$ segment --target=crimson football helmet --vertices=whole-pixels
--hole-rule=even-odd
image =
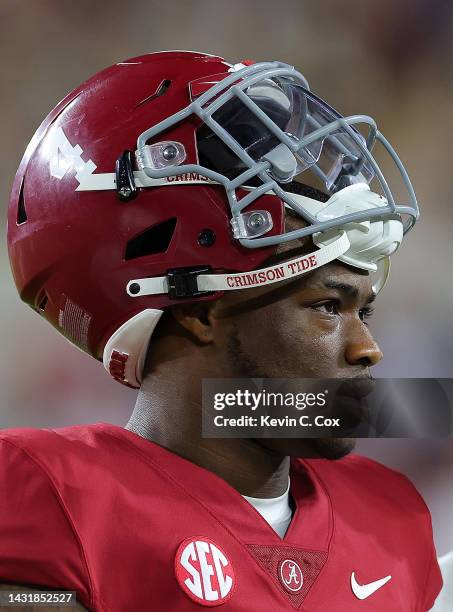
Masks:
[[[116,381],[139,388],[150,337],[164,309],[181,302],[218,299],[224,291],[259,286],[298,276],[337,258],[355,267],[375,271],[380,260],[387,261],[419,216],[415,194],[403,164],[372,118],[361,115],[344,117],[311,92],[305,78],[292,66],[278,62],[230,64],[220,57],[194,52],[175,51],[151,54],[120,62],[98,73],[64,98],[44,121],[29,144],[16,175],[9,206],[8,243],[11,266],[20,296],[73,344],[102,362]],[[280,243],[310,235],[316,248],[312,253],[277,265],[262,267]],[[372,151],[378,141],[389,154],[407,190],[407,203],[398,203]],[[305,221],[300,229],[285,232],[285,211],[290,208]],[[297,179],[305,172],[312,172],[325,188],[323,192],[305,186]]]

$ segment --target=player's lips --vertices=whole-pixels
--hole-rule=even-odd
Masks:
[[[375,386],[375,379],[369,376],[359,377],[349,379],[345,379],[340,385],[336,393],[336,397],[349,397],[357,399],[362,399],[371,393]]]
[[[341,418],[342,426],[346,428],[354,428],[364,421],[369,420],[370,414],[369,406],[366,398],[371,393],[375,386],[375,380],[369,377],[362,377],[354,379],[349,379],[342,382],[337,391],[334,398],[333,409],[333,413]]]

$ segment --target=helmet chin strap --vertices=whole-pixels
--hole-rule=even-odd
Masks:
[[[336,238],[327,245],[311,253],[268,267],[241,273],[215,274],[200,273],[193,280],[193,292],[225,291],[265,286],[284,280],[298,277],[339,258],[343,254],[350,248],[350,243],[346,232],[341,232],[340,236]],[[167,276],[136,279],[129,281],[126,290],[131,297],[139,297],[169,292],[169,281]]]

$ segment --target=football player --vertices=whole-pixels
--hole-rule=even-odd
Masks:
[[[367,325],[372,303],[388,276],[389,260],[419,216],[416,197],[403,164],[372,118],[362,115],[344,117],[311,91],[303,75],[287,63],[246,61],[232,65],[218,56],[173,50],[123,61],[97,74],[67,96],[44,121],[28,147],[17,174],[9,206],[8,245],[13,274],[21,298],[76,346],[101,362],[116,381],[141,390],[126,428],[103,423],[52,429],[10,429],[1,433],[0,578],[4,590],[74,590],[82,607],[95,611],[195,610],[215,606],[234,611],[423,611],[431,608],[441,586],[428,508],[407,477],[352,452],[353,439],[211,439],[201,437],[201,378],[240,377],[370,378],[370,368],[383,357]],[[388,154],[406,189],[404,200],[399,202],[375,155],[376,142]]]

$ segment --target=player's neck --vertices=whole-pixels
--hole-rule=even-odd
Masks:
[[[269,498],[281,495],[287,488],[289,469],[289,458],[266,449],[253,440],[233,439],[210,439],[201,437],[201,385],[195,385],[194,380],[212,376],[212,372],[196,372],[196,364],[192,363],[190,368],[174,362],[162,364],[146,378],[139,392],[136,404],[126,428],[217,474],[242,494],[253,497]]]

